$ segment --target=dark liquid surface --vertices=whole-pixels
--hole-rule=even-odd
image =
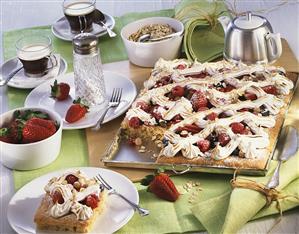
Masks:
[[[70,25],[71,31],[74,33],[79,33],[82,29],[84,32],[88,32],[92,31],[92,26],[93,20],[94,10],[85,15],[76,16],[72,15],[67,15],[65,12],[64,14]],[[81,25],[80,23],[81,21]]]
[[[24,60],[19,58],[19,59],[23,65],[25,72],[28,74],[38,75],[38,74],[42,75],[45,74],[47,69],[49,57],[45,57],[37,60]]]

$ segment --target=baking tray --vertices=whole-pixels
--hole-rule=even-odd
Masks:
[[[242,169],[238,168],[221,166],[194,165],[192,164],[176,164],[156,163],[156,159],[153,154],[159,155],[159,151],[151,141],[142,144],[148,149],[152,150],[149,152],[140,153],[136,147],[132,146],[127,143],[127,139],[124,139],[123,135],[120,128],[112,143],[102,158],[102,160],[105,166],[121,167],[126,168],[154,169],[161,167],[167,170],[170,170],[177,174],[183,174],[187,172],[204,172],[209,173],[228,174],[232,174],[238,169],[238,174],[249,175],[257,175],[264,176],[267,172],[269,168],[270,162],[273,157],[278,139],[280,134],[287,111],[292,99],[295,90],[298,82],[298,74],[292,73],[287,76],[294,82],[294,88],[291,92],[290,97],[287,103],[283,120],[279,127],[280,131],[277,137],[271,153],[266,164],[265,168],[261,169],[243,168]]]

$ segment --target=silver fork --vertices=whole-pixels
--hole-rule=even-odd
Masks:
[[[118,192],[106,182],[100,174],[99,174],[94,178],[98,181],[109,191],[109,194],[114,194],[120,197],[125,201],[136,211],[138,211],[138,212],[141,216],[145,216],[149,215],[150,212],[147,210],[143,208],[142,208],[133,202],[129,200],[124,196]]]
[[[97,122],[92,129],[92,130],[96,131],[100,129],[102,123],[109,109],[113,107],[117,107],[120,103],[122,95],[122,88],[114,88],[107,108],[103,113]]]

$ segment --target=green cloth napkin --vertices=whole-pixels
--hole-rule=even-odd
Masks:
[[[260,193],[252,190],[241,188],[236,188],[231,191],[205,201],[202,201],[196,205],[191,209],[193,213],[206,229],[210,233],[236,233],[244,225],[249,221],[269,215],[279,213],[274,201],[269,207],[265,207],[266,203],[265,197]],[[294,195],[299,197],[299,153],[281,166],[280,177],[280,184],[277,189],[283,193],[283,195]],[[272,161],[270,169],[266,177],[262,177],[242,176],[238,176],[237,179],[241,178],[253,180],[258,183],[267,184],[272,175],[277,163],[276,161]],[[289,198],[280,200],[282,212],[295,207],[299,205],[299,200],[290,196]]]
[[[217,20],[218,16],[224,13],[223,12],[227,10],[225,5],[223,1],[216,1],[212,2],[207,0],[196,1],[192,0],[183,0],[176,6],[175,11],[175,17],[184,23],[185,29],[185,33],[183,43],[183,48],[185,52],[188,59],[193,60],[197,59],[200,62],[206,62],[214,60],[222,56],[222,54],[224,43],[224,32],[221,25]]]
[[[49,165],[49,166],[31,171],[19,171],[15,170],[13,173],[15,189],[17,190],[25,184],[37,177],[46,173],[64,168],[84,166],[88,166],[88,151],[84,130],[72,130],[70,131],[63,131],[63,137],[61,151],[56,161]],[[146,17],[159,16],[163,16],[170,17],[174,15],[174,10],[162,10],[157,12],[137,13],[133,13],[127,14],[121,17],[115,17],[116,24],[114,30],[119,35],[114,38],[110,38],[107,35],[99,38],[99,43],[101,58],[103,63],[108,63],[127,59],[126,51],[120,36],[120,31],[122,27],[130,22]],[[59,53],[68,63],[68,72],[73,71],[72,62],[72,43],[70,42],[63,41],[55,37],[51,32],[50,26],[44,26],[42,27],[38,27],[4,32],[3,37],[4,59],[7,60],[16,56],[15,43],[21,36],[31,34],[47,35],[51,37],[53,44],[54,53]],[[31,90],[24,90],[12,88],[9,87],[7,92],[9,109],[11,109],[23,106],[26,97]]]

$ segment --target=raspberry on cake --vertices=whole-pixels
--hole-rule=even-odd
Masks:
[[[62,176],[52,178],[44,188],[46,193],[39,207],[36,212],[34,219],[38,229],[43,229],[59,231],[68,231],[85,233],[90,231],[98,215],[101,214],[104,208],[105,204],[106,191],[96,180],[87,178],[81,171],[64,173]]]
[[[267,65],[256,65],[234,64],[224,61],[209,63],[192,62],[182,59],[167,61],[160,59],[156,64],[149,79],[144,84],[145,88],[141,92],[137,99],[129,110],[121,126],[123,135],[129,139],[132,138],[141,137],[143,142],[151,141],[152,136],[156,136],[158,142],[166,142],[160,151],[156,162],[170,164],[185,164],[219,166],[244,169],[264,169],[271,155],[282,124],[287,105],[291,100],[294,83],[286,77],[285,72],[283,68]]]

